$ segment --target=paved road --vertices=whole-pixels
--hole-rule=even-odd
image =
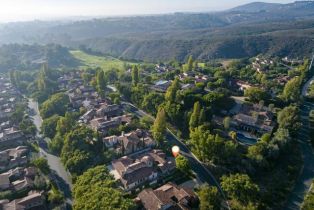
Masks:
[[[308,103],[304,103],[301,108],[302,123],[302,127],[299,133],[299,142],[302,153],[303,163],[304,161],[304,166],[300,175],[292,192],[284,209],[291,210],[300,209],[305,196],[310,188],[312,181],[314,178],[314,155],[312,147],[310,143],[309,134],[309,125],[308,116],[310,109],[314,109],[314,104]]]
[[[314,103],[304,102],[301,107],[301,116],[302,126],[299,132],[299,138],[298,138],[302,154],[303,164],[304,165],[299,177],[289,198],[285,206],[284,210],[291,210],[300,209],[305,196],[309,190],[311,186],[312,181],[314,178],[314,154],[312,146],[310,142],[309,129],[309,120],[308,118],[310,110],[314,108]],[[307,91],[309,86],[314,80],[314,76],[308,80],[302,89],[302,95],[303,97],[307,95]],[[310,70],[313,70],[314,55],[313,55],[310,67]]]
[[[307,96],[307,92],[309,87],[312,83],[314,80],[314,75],[313,77],[309,79],[303,87],[302,90],[302,96]],[[310,63],[310,65],[309,69],[312,70],[314,63],[314,55],[313,53],[312,59]]]
[[[37,129],[37,136],[39,140],[40,154],[42,156],[46,158],[51,169],[53,173],[49,176],[54,179],[59,188],[59,189],[63,191],[67,200],[67,203],[71,204],[72,203],[71,196],[71,190],[72,186],[71,177],[69,173],[66,170],[61,162],[59,157],[56,156],[48,153],[47,141],[40,135],[40,130],[42,122],[42,119],[39,113],[38,107],[38,103],[30,98],[28,106],[33,112],[33,114],[32,118],[35,125]]]
[[[225,199],[225,195],[221,188],[220,184],[218,182],[211,172],[205,167],[203,165],[198,159],[182,141],[177,137],[168,129],[167,130],[166,139],[172,144],[180,147],[180,149],[183,153],[189,160],[192,169],[197,175],[201,181],[217,187]],[[153,119],[154,119],[152,116],[139,109],[132,104],[126,102],[122,102],[123,105],[127,110],[128,111],[133,113],[139,117],[147,116]]]

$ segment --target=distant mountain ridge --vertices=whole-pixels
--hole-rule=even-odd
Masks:
[[[256,55],[262,53],[284,56],[308,56],[314,48],[314,1],[301,1],[287,4],[281,4],[257,2],[244,5],[223,12],[207,13],[179,13],[163,15],[123,17],[116,17],[77,21],[40,21],[6,24],[0,26],[0,44],[15,43],[22,43],[31,44],[35,43],[44,44],[54,43],[63,45],[68,47],[77,48],[83,45],[101,52],[128,59],[134,59],[154,61],[167,60],[175,58],[182,61],[190,54],[199,59],[220,58],[236,58]]]
[[[310,10],[314,9],[314,1],[294,1],[296,2],[285,4],[275,3],[255,2],[250,3],[233,8],[228,11],[248,12],[251,13],[264,11],[267,12],[275,12],[290,11],[298,9],[301,10]]]
[[[229,11],[246,12],[251,12],[249,13],[264,11],[274,10],[279,8],[284,4],[274,3],[257,2],[254,2],[247,4],[236,7],[229,10]]]

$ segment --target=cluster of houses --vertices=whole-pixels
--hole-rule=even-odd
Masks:
[[[0,201],[0,209],[7,210],[24,210],[36,208],[37,209],[45,209],[45,200],[44,191],[35,191],[35,177],[39,175],[39,171],[34,167],[29,167],[29,157],[30,153],[28,147],[24,146],[17,146],[19,147],[7,149],[0,152],[0,192],[8,192],[13,195],[24,195],[26,192],[26,196],[18,197],[20,196],[13,196],[19,198],[12,200],[4,199]]]
[[[171,66],[166,64],[160,63],[161,64],[156,64],[155,67],[155,71],[158,73],[163,73],[170,72],[175,70],[176,69]]]
[[[84,84],[80,78],[79,73],[68,73],[59,79],[63,88],[69,89],[68,94],[73,107],[77,109],[84,107],[86,111],[79,119],[79,123],[83,124],[98,132],[101,136],[105,148],[113,152],[117,158],[114,158],[108,168],[118,182],[121,189],[127,192],[140,192],[138,196],[134,201],[144,209],[192,209],[191,206],[197,199],[196,195],[191,190],[183,188],[172,183],[168,183],[155,190],[150,189],[146,189],[141,192],[140,191],[146,186],[162,183],[163,178],[171,175],[176,169],[175,159],[166,155],[162,150],[156,149],[156,142],[149,131],[141,129],[137,129],[110,136],[111,130],[116,130],[122,125],[127,125],[132,122],[133,116],[124,111],[123,106],[117,104],[113,104],[110,100],[99,97],[95,89]],[[158,81],[154,87],[156,91],[165,92],[171,84],[171,81]],[[161,65],[156,67],[160,73],[168,71],[167,67]],[[157,193],[160,198],[156,197]]]
[[[193,83],[195,83],[206,82],[210,80],[210,77],[207,75],[201,74],[203,73],[192,71],[188,71],[190,72],[185,72],[178,75],[179,80],[182,81],[189,81]]]
[[[28,139],[18,127],[18,122],[13,122],[11,117],[15,114],[16,108],[18,103],[22,102],[23,98],[19,92],[14,88],[8,79],[4,77],[0,77],[0,151],[0,192],[5,192],[13,196],[8,196],[11,200],[6,199],[0,200],[0,209],[7,210],[46,209],[44,192],[38,191],[34,191],[35,187],[35,178],[39,173],[35,167],[29,167],[29,160],[30,152],[28,146],[24,146]]]
[[[274,64],[274,61],[270,59],[259,57],[255,57],[252,63],[252,65],[253,69],[260,73],[263,73],[269,70],[270,66]]]
[[[0,96],[0,147],[4,148],[17,146],[23,144],[26,138],[25,137],[21,131],[13,124],[11,116],[14,114],[16,105],[18,101],[19,101],[21,97],[19,93],[11,84],[6,78],[0,77],[0,91],[1,89]]]

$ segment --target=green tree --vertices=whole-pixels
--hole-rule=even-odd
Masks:
[[[161,144],[165,137],[166,131],[166,116],[165,112],[163,108],[160,108],[158,111],[157,115],[152,128],[152,133],[155,140],[160,144]]]
[[[191,131],[195,128],[199,126],[200,119],[200,115],[201,107],[200,109],[200,104],[198,101],[194,103],[194,106],[192,114],[190,118],[189,125],[190,131]]]
[[[187,71],[192,71],[193,69],[193,64],[194,62],[193,57],[191,54],[188,58],[187,64],[185,65],[187,65],[186,70]]]
[[[132,83],[134,86],[138,86],[137,85],[139,82],[140,77],[139,70],[137,65],[134,65],[132,69]]]
[[[41,133],[45,136],[51,139],[56,135],[56,130],[57,124],[60,118],[60,116],[56,115],[54,115],[48,118],[44,119],[41,128]]]
[[[103,166],[98,166],[94,168],[91,168],[77,178],[77,180],[74,185],[73,190],[74,203],[73,208],[75,210],[94,210],[103,209],[105,206],[107,209],[118,210],[129,210],[136,209],[134,203],[131,199],[124,197],[124,194],[120,191],[114,188],[115,182],[113,178],[109,173],[107,169]]]
[[[289,130],[291,134],[295,135],[300,127],[299,111],[298,107],[294,106],[291,105],[291,106],[286,107],[279,112],[277,117],[277,121],[279,125],[279,128],[284,128]]]
[[[101,97],[105,97],[105,92],[107,85],[107,81],[105,77],[104,71],[102,70],[98,70],[96,77],[97,89],[97,90]]]
[[[157,113],[158,109],[159,106],[164,102],[164,98],[163,95],[156,93],[152,92],[146,95],[145,96],[141,105],[145,111],[146,111],[153,114],[154,116]]]
[[[46,174],[46,175],[50,173],[50,168],[48,164],[48,161],[44,158],[38,158],[34,160],[33,159],[32,163],[35,167],[39,168],[39,169],[42,173]]]
[[[84,126],[80,126],[82,127],[78,127],[67,134],[65,138],[63,147],[61,153],[61,160],[64,165],[69,171],[75,175],[79,175],[83,173],[88,167],[95,165],[101,161],[101,157],[100,149],[102,147],[93,141],[95,136],[94,132],[90,129]]]
[[[224,128],[227,130],[229,130],[231,121],[231,119],[228,115],[228,117],[225,117],[223,121]]]
[[[182,172],[186,174],[189,174],[191,170],[191,168],[189,162],[187,158],[181,155],[180,155],[178,156],[177,156],[175,160],[176,162],[176,168]]]
[[[262,101],[268,100],[269,97],[266,91],[256,87],[253,87],[246,89],[244,93],[245,96],[248,97],[251,102],[257,103],[262,100],[264,100]]]
[[[287,102],[296,102],[298,101],[300,97],[301,85],[302,81],[301,77],[296,77],[287,82],[284,88],[282,95],[283,100],[285,100]]]
[[[233,174],[228,176],[224,175],[221,179],[221,183],[222,189],[226,192],[229,197],[235,200],[240,202],[245,205],[250,204],[248,203],[253,202],[257,199],[259,192],[259,187],[254,183],[253,182],[248,175],[244,174]]]
[[[200,201],[200,205],[199,206],[200,210],[220,210],[221,208],[221,200],[219,192],[217,188],[212,186],[204,185],[199,189],[198,194],[197,192]]]
[[[211,134],[204,126],[199,126],[194,129],[190,134],[190,141],[192,148],[193,151],[201,160],[206,161],[219,161],[219,160],[222,156],[223,152],[224,144],[223,140],[217,135],[216,136]]]
[[[70,103],[68,95],[67,95],[64,93],[58,93],[53,95],[41,105],[40,109],[40,113],[43,118],[48,118],[56,114],[62,116],[65,114],[69,104]]]
[[[176,78],[172,83],[170,87],[167,90],[165,96],[166,101],[168,101],[172,103],[176,102],[177,93],[180,88],[179,80]]]

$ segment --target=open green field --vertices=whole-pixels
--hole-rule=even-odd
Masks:
[[[116,58],[109,56],[99,56],[91,55],[81,51],[77,50],[69,52],[77,59],[81,61],[82,65],[82,66],[79,67],[80,69],[95,68],[99,67],[106,71],[112,69],[123,69],[125,63],[126,64],[131,64],[129,65],[136,64],[136,63],[129,62],[120,60]]]

